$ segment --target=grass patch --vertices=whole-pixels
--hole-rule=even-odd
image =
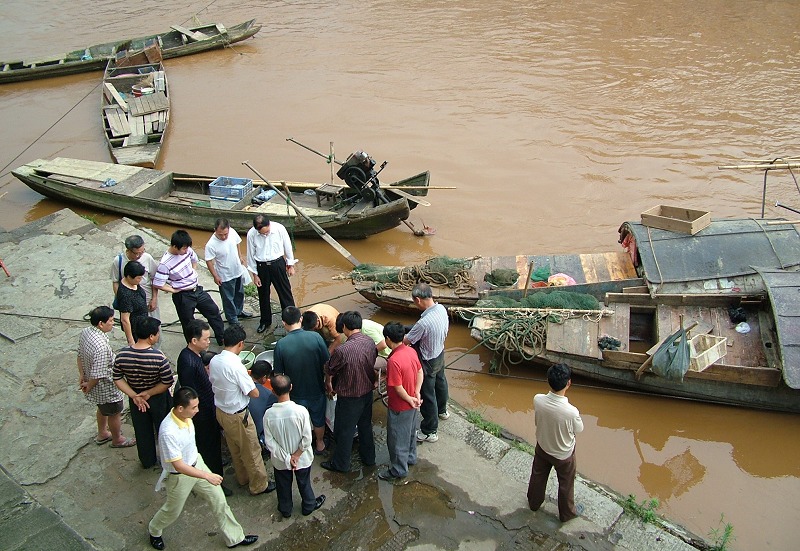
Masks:
[[[659,518],[655,511],[659,506],[659,501],[657,498],[645,499],[641,503],[637,502],[635,495],[631,494],[620,504],[624,510],[632,514],[647,523],[653,523]]]
[[[728,551],[728,545],[736,539],[733,533],[733,527],[730,523],[724,522],[724,514],[720,516],[719,526],[716,528],[712,528],[709,535],[713,542],[710,551]]]
[[[251,297],[251,298],[259,296],[258,295],[258,293],[256,285],[252,283],[250,283],[244,286],[244,293],[246,297]]]
[[[85,219],[87,220],[96,226],[99,226],[100,224],[99,220],[97,219],[97,215],[91,215],[81,214],[80,217]]]
[[[530,455],[535,455],[535,447],[525,442],[515,441],[511,444],[514,448]]]
[[[473,410],[469,410],[466,415],[467,421],[479,428],[497,437],[500,437],[502,432],[502,426],[487,420],[478,412]]]

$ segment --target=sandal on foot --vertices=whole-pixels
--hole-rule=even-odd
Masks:
[[[102,445],[112,440],[112,437],[110,436],[103,439],[98,439],[97,436],[94,440],[94,443],[98,445]]]
[[[113,448],[126,448],[131,447],[136,445],[136,441],[135,438],[126,438],[122,443],[118,444],[111,443],[110,447]]]

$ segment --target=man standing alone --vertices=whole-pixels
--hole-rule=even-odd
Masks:
[[[230,323],[235,324],[239,322],[239,318],[251,318],[252,314],[243,310],[244,304],[244,289],[242,273],[244,269],[245,259],[239,248],[241,239],[235,230],[231,231],[229,221],[224,218],[218,218],[215,222],[215,229],[205,248],[205,258],[206,264],[219,289],[226,320]]]
[[[433,301],[431,287],[424,283],[417,283],[412,290],[412,301],[422,312],[420,319],[405,337],[403,343],[415,345],[423,367],[424,377],[421,392],[422,404],[420,408],[422,419],[417,436],[419,442],[438,442],[438,419],[446,420],[450,417],[447,409],[448,387],[444,369],[444,346],[449,327],[449,322],[446,310],[443,306]]]
[[[388,403],[387,426],[387,444],[390,460],[389,468],[378,473],[379,478],[390,481],[407,476],[409,466],[417,462],[415,429],[417,421],[417,413],[421,403],[420,392],[423,381],[423,371],[416,352],[403,343],[404,333],[404,326],[397,322],[389,322],[384,328],[385,341],[391,349],[387,364],[387,381]]]
[[[256,427],[249,414],[248,405],[250,397],[258,397],[259,393],[253,381],[239,358],[239,354],[243,349],[246,336],[244,329],[238,325],[231,325],[224,332],[224,349],[211,360],[209,378],[211,382],[215,398],[217,420],[222,428],[229,448],[237,482],[241,485],[249,485],[250,495],[256,495],[274,490],[274,484],[270,487],[256,432]]]
[[[575,435],[583,430],[583,423],[577,408],[570,404],[565,394],[571,385],[571,369],[564,364],[555,364],[548,369],[547,376],[551,391],[547,394],[537,394],[534,398],[534,407],[537,443],[535,449],[534,460],[527,495],[530,510],[537,511],[544,501],[547,482],[551,468],[555,468],[558,479],[558,500],[559,518],[563,523],[580,515],[574,504],[574,482],[576,474]]]
[[[367,336],[361,332],[362,318],[358,311],[349,311],[342,315],[343,329],[347,341],[335,349],[326,367],[326,390],[329,395],[337,394],[335,413],[334,436],[336,444],[331,460],[321,463],[322,467],[330,471],[349,472],[350,468],[354,430],[357,425],[359,441],[359,455],[364,466],[371,466],[375,464],[375,450],[372,423],[372,396],[376,378],[374,367],[377,354],[375,343]]]
[[[302,512],[305,517],[322,506],[326,498],[325,494],[315,497],[310,480],[311,465],[314,457],[311,446],[312,437],[310,416],[307,410],[290,399],[291,379],[284,375],[277,375],[272,378],[273,390],[279,401],[267,410],[263,418],[265,441],[271,455],[271,460],[274,468],[277,487],[278,508],[284,518],[290,518],[292,511],[292,477],[296,477],[298,490],[302,501]]]
[[[253,218],[253,227],[247,232],[247,267],[253,275],[253,281],[258,291],[260,311],[260,322],[256,332],[263,333],[272,325],[272,314],[270,302],[270,285],[274,286],[279,298],[281,309],[295,305],[289,280],[289,276],[295,275],[294,259],[291,241],[285,227],[279,223],[270,221],[266,216],[259,214]]]
[[[165,543],[162,537],[163,530],[176,520],[182,511],[189,494],[193,491],[209,504],[228,547],[234,547],[252,545],[259,539],[257,535],[245,535],[240,524],[236,520],[227,503],[221,488],[222,476],[209,471],[195,444],[195,434],[192,419],[199,410],[199,400],[196,392],[190,387],[182,387],[176,392],[173,409],[161,424],[158,441],[163,471],[156,488],[160,490],[162,483],[167,489],[167,500],[149,523],[150,544],[154,549],[161,550],[165,549]],[[182,547],[189,547],[184,541]]]

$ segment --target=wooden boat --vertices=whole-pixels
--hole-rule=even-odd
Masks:
[[[374,267],[366,272],[355,270],[350,274],[355,288],[361,295],[385,310],[401,313],[418,313],[410,297],[411,286],[420,280],[432,283],[435,301],[449,307],[473,306],[480,298],[501,295],[519,299],[524,293],[531,272],[548,265],[552,274],[563,273],[572,277],[578,285],[568,289],[583,292],[588,284],[603,292],[616,292],[620,285],[629,288],[646,285],[654,293],[765,293],[763,282],[753,267],[784,268],[800,265],[800,243],[795,225],[767,225],[767,220],[741,219],[713,220],[708,227],[693,235],[647,227],[639,222],[625,222],[619,229],[619,242],[624,243],[627,249],[603,253],[551,255],[522,255],[506,257],[477,257],[465,260],[466,267],[456,280],[449,280],[450,285],[443,285],[437,273],[425,274],[426,266],[410,267],[411,274],[399,285],[378,281],[381,275],[397,273],[410,268],[394,266]],[[511,287],[497,288],[484,281],[484,275],[501,268],[516,270],[519,280]]]
[[[244,40],[256,34],[262,28],[254,20],[250,20],[228,28],[220,24],[211,24],[195,26],[187,28],[175,25],[170,30],[163,33],[91,46],[67,53],[29,60],[0,61],[0,84],[102,70],[106,67],[108,61],[124,50],[131,52],[141,51],[153,43],[161,49],[164,60],[219,48]]]
[[[527,362],[549,364],[563,362],[570,366],[576,374],[638,391],[724,404],[800,413],[800,272],[780,269],[763,269],[758,272],[764,293],[750,294],[738,292],[710,294],[693,293],[652,295],[648,292],[606,293],[603,313],[586,314],[582,312],[481,311],[470,323],[472,336],[492,349],[499,343],[501,352]],[[681,327],[681,318],[685,326],[698,322],[697,333],[689,333],[697,356],[682,381],[661,377],[647,368],[648,360],[659,344]],[[507,336],[498,330],[501,326],[511,330],[526,317],[523,326],[538,327],[538,332],[544,336],[515,350]],[[741,334],[729,315],[730,308],[742,308],[750,331]],[[619,350],[601,350],[599,344],[604,337],[612,337],[620,341]]]
[[[12,171],[14,175],[32,189],[48,197],[103,211],[180,226],[202,229],[212,228],[217,217],[227,217],[235,229],[243,231],[250,227],[254,214],[261,213],[286,226],[293,235],[299,237],[319,237],[311,226],[278,196],[273,197],[258,207],[250,203],[260,192],[259,181],[237,179],[243,185],[232,189],[234,197],[216,199],[211,196],[216,178],[212,176],[200,176],[108,163],[61,158],[50,160],[35,160]],[[291,182],[273,182],[279,188],[285,185],[295,203],[333,238],[360,239],[395,227],[410,215],[409,200],[392,193],[392,187],[409,188],[407,193],[425,196],[429,182],[429,172],[424,172],[388,186],[382,186],[391,200],[388,204],[375,205],[370,201],[350,195],[348,189],[342,189],[337,199],[315,193],[321,185]],[[253,189],[247,189],[246,182],[254,184]]]
[[[115,161],[120,164],[155,168],[169,123],[169,88],[163,65],[159,62],[136,65],[117,66],[117,60],[111,59],[108,63],[104,76],[101,97],[101,112],[106,142]]]

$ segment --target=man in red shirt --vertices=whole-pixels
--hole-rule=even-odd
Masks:
[[[393,481],[404,478],[408,473],[408,467],[415,464],[417,460],[416,447],[417,441],[415,432],[421,400],[420,392],[423,381],[422,365],[415,350],[403,343],[405,333],[404,326],[397,322],[390,322],[385,325],[383,332],[386,343],[392,351],[387,359],[387,380],[388,402],[387,427],[387,444],[391,463],[388,468],[378,473],[379,478],[389,481]]]

